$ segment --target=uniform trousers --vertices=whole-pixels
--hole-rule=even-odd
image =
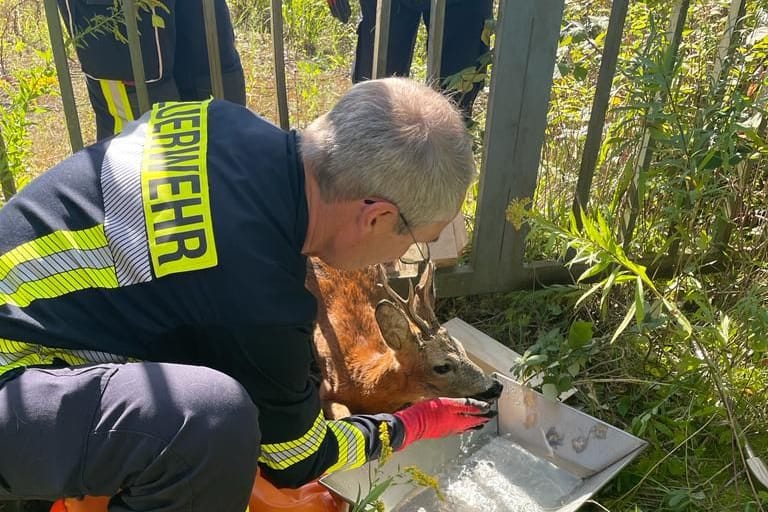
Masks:
[[[61,497],[112,496],[110,511],[201,511],[244,512],[255,477],[260,438],[257,409],[242,386],[233,379],[219,372],[205,367],[163,363],[128,363],[56,368],[37,367],[15,370],[3,375],[0,393],[0,500],[32,499],[53,501]]]

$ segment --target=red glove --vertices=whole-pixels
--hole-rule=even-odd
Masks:
[[[327,0],[328,5],[330,9],[332,15],[343,23],[347,23],[350,19],[351,13],[350,5],[348,0]]]
[[[433,398],[413,405],[393,414],[403,422],[405,433],[405,438],[399,450],[420,439],[430,439],[459,434],[470,429],[480,427],[496,414],[495,411],[491,411],[488,403],[469,398]]]

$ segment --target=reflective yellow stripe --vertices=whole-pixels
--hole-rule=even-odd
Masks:
[[[91,228],[77,231],[58,231],[25,243],[0,256],[0,305],[9,304],[24,308],[35,300],[59,297],[68,293],[89,288],[116,288],[118,284],[113,260],[102,225],[98,225]]]
[[[214,267],[218,262],[211,213],[207,172],[207,110],[210,100],[200,102],[169,102],[155,104],[152,109],[142,161],[141,178],[141,187],[145,222],[153,271],[156,277]]]
[[[118,112],[114,96],[110,84],[111,80],[98,80],[107,105],[108,112],[112,116],[114,125],[112,133],[117,134],[121,132],[123,127],[123,120]]]
[[[126,85],[122,82],[118,82],[117,87],[120,100],[120,104],[118,104],[118,109],[122,116],[126,121],[132,121],[136,118],[133,113],[129,98],[128,97]],[[119,105],[123,106],[121,107]]]
[[[36,364],[40,364],[37,348],[28,344],[0,338],[0,374],[6,371],[18,367]]]
[[[103,248],[108,245],[102,224],[87,229],[76,231],[57,231],[34,240],[25,243],[0,256],[0,279],[4,278],[12,268],[24,262],[58,253],[67,249],[79,249],[86,250]]]
[[[114,134],[119,134],[122,130],[125,122],[130,121],[134,119],[125,84],[121,81],[109,80],[98,80],[107,105],[108,110],[114,121]]]
[[[91,363],[120,362],[136,361],[135,359],[103,352],[84,350],[70,350],[50,347],[0,338],[0,374],[11,369],[24,366],[50,364],[54,363],[54,359],[59,359],[70,365],[77,365]]]
[[[338,442],[339,454],[337,462],[328,469],[328,473],[344,469],[349,469],[361,466],[366,462],[365,445],[365,439],[363,433],[353,424],[342,421],[325,421],[321,412],[311,428],[299,439],[288,442],[262,445],[262,454],[259,460],[270,468],[284,470],[316,453],[323,441],[329,427]]]
[[[321,411],[312,426],[303,436],[296,440],[287,442],[270,444],[263,444],[261,447],[262,453],[258,460],[273,469],[283,470],[306,459],[316,453],[323,441],[327,430],[325,421]]]
[[[55,298],[71,292],[91,288],[117,288],[118,284],[114,268],[107,268],[103,269],[80,269],[64,272],[38,280],[23,284],[13,293],[0,293],[0,304],[11,304],[21,307],[26,307],[35,300]]]
[[[327,470],[327,474],[343,469],[350,469],[358,467],[366,463],[365,445],[365,438],[362,432],[354,425],[350,423],[342,421],[329,421],[327,423],[337,440],[339,448],[339,457],[336,463]]]

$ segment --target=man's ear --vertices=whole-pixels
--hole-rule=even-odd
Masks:
[[[384,200],[380,200],[373,202],[365,201],[359,218],[360,228],[366,232],[377,231],[383,229],[388,231],[393,230],[398,218],[398,211],[396,205]]]

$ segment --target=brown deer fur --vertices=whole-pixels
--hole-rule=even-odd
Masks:
[[[335,418],[348,414],[392,412],[416,401],[437,396],[461,397],[481,394],[495,388],[491,379],[469,359],[463,347],[438,324],[434,312],[434,296],[431,282],[433,267],[429,264],[413,295],[406,301],[390,289],[383,270],[373,267],[362,271],[344,272],[329,268],[317,260],[311,260],[306,286],[318,298],[318,321],[314,336],[315,352],[323,379],[320,392],[326,414]]]

